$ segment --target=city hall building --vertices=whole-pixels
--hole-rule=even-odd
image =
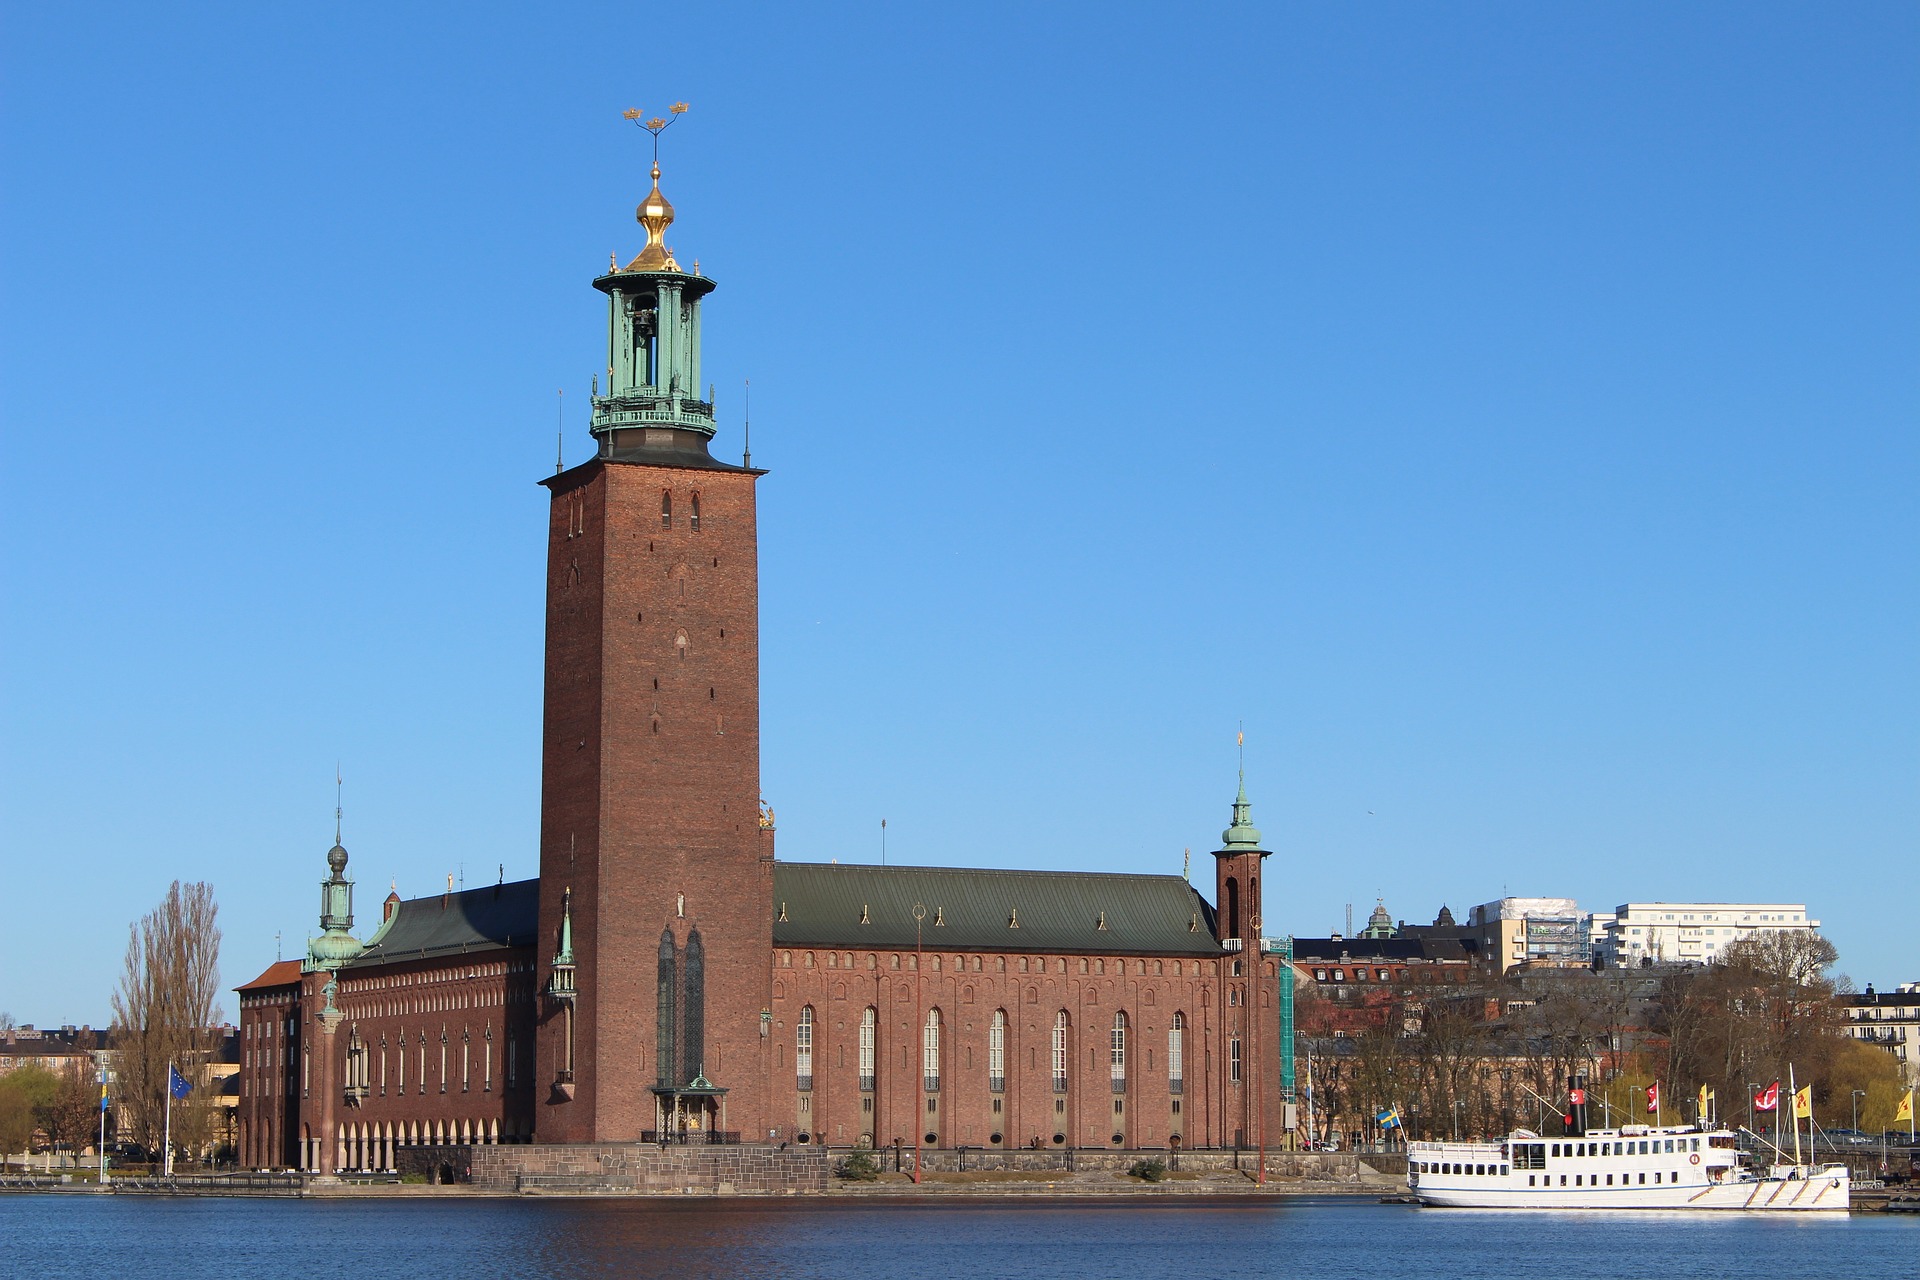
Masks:
[[[783,863],[776,858],[774,814],[760,802],[756,489],[765,471],[712,456],[713,405],[700,397],[703,307],[716,282],[681,267],[662,239],[674,217],[657,167],[638,216],[646,247],[592,282],[607,304],[607,383],[592,400],[593,459],[542,480],[550,495],[539,878],[404,900],[391,894],[365,941],[357,939],[348,853],[336,839],[322,886],[321,927],[304,960],[279,962],[241,988],[241,1159],[251,1167],[333,1171],[405,1168],[412,1154],[507,1144],[786,1144],[986,1150],[1235,1148],[1281,1141],[1279,972],[1292,973],[1262,936],[1263,851],[1242,787],[1216,857],[1211,903],[1180,876]]]

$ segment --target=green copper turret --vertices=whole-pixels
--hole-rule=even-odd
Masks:
[[[715,433],[713,405],[705,396],[701,373],[701,300],[716,287],[713,281],[683,268],[663,239],[675,213],[659,188],[660,169],[656,160],[652,170],[653,186],[635,212],[648,237],[644,249],[622,268],[615,256],[608,272],[592,283],[609,297],[606,387],[593,396],[591,429],[606,456],[684,452],[707,456],[707,442]]]

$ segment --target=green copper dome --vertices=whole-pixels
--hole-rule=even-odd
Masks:
[[[1262,833],[1250,822],[1250,805],[1244,788],[1244,775],[1242,773],[1237,797],[1233,805],[1233,824],[1223,832],[1223,848],[1227,850],[1259,850]]]

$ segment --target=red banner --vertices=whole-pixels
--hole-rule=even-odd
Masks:
[[[1772,1111],[1777,1109],[1779,1100],[1780,1087],[1779,1082],[1775,1081],[1754,1097],[1753,1107],[1757,1111]]]

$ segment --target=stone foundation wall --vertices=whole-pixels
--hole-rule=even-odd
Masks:
[[[473,1147],[470,1178],[475,1188],[532,1193],[763,1196],[817,1193],[826,1189],[829,1179],[828,1153],[819,1148],[754,1145],[663,1147],[633,1144],[535,1145]]]
[[[1020,1171],[1095,1171],[1125,1173],[1139,1160],[1160,1159],[1172,1169],[1189,1172],[1256,1171],[1259,1157],[1256,1151],[1205,1150],[1171,1153],[1164,1150],[1065,1150],[957,1151],[925,1149],[920,1155],[927,1172]],[[1268,1176],[1338,1182],[1359,1181],[1359,1157],[1345,1153],[1270,1151],[1266,1157]],[[884,1172],[896,1171],[896,1154],[890,1147],[868,1152]],[[899,1152],[898,1169],[911,1172],[916,1155],[910,1147]],[[834,1167],[852,1151],[836,1147],[827,1154]]]

